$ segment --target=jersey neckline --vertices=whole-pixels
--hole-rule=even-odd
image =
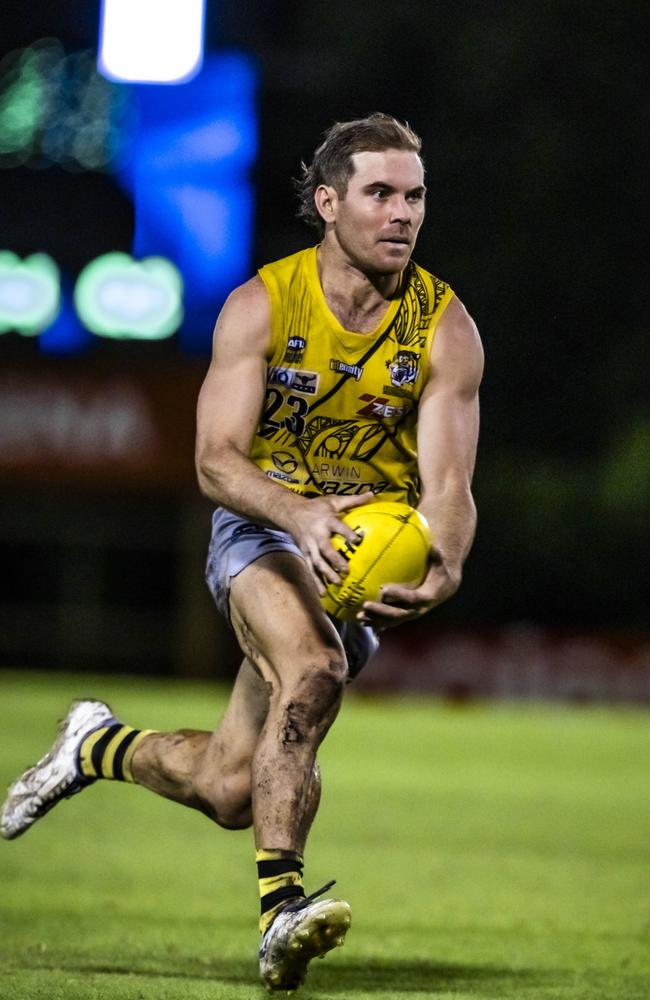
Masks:
[[[367,333],[349,330],[342,325],[328,305],[318,274],[317,259],[318,245],[306,249],[306,272],[308,282],[315,300],[329,327],[340,343],[348,352],[362,353],[373,340],[382,335],[392,322],[398,310],[403,298],[403,291],[393,299],[377,327]]]

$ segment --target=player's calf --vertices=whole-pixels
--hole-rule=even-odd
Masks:
[[[224,829],[246,829],[252,825],[251,777],[250,761],[236,771],[224,774],[223,768],[208,762],[202,764],[193,779],[193,788],[198,808]]]

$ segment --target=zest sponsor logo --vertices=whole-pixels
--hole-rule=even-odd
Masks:
[[[408,404],[398,405],[389,402],[389,397],[375,396],[365,393],[358,398],[367,404],[362,408],[356,411],[358,416],[387,418],[394,417],[401,417],[413,408]]]

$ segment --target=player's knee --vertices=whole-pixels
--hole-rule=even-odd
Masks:
[[[343,652],[336,649],[327,649],[317,655],[306,658],[301,667],[298,683],[298,687],[309,694],[313,701],[327,707],[338,701],[343,690],[347,674],[347,661]]]
[[[329,709],[340,700],[345,685],[346,671],[345,665],[341,666],[331,665],[317,667],[304,678],[304,686],[312,696],[314,704],[320,705],[325,709]]]
[[[307,658],[298,673],[294,675],[290,683],[284,685],[281,694],[283,706],[284,728],[290,738],[292,733],[295,742],[301,742],[301,737],[311,730],[320,728],[325,721],[329,720],[333,710],[339,704],[344,688],[347,671],[345,657],[337,652],[333,652]]]

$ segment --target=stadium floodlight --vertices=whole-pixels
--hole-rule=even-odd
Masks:
[[[107,79],[137,83],[181,83],[191,79],[200,70],[203,56],[203,29],[205,0],[102,0],[98,64],[98,69]]]
[[[0,256],[0,333],[13,330],[28,336],[36,335],[47,329],[55,319],[60,307],[60,277],[58,267],[48,255],[41,253],[33,254],[22,260],[10,251],[1,251]]]
[[[149,257],[137,263],[129,254],[114,252],[98,257],[85,267],[79,276],[74,291],[75,306],[80,319],[89,330],[100,336],[118,339],[159,340],[171,336],[179,327],[183,317],[183,282],[179,270],[165,257]]]

